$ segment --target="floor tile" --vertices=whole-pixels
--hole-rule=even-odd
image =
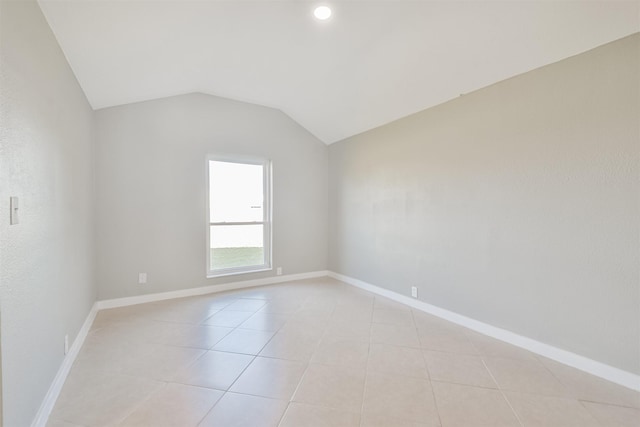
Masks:
[[[194,363],[178,372],[172,379],[173,382],[222,390],[227,390],[251,362],[254,357],[247,355],[213,351],[209,351],[201,357]]]
[[[367,366],[367,370],[380,373],[428,379],[429,377],[424,357],[422,351],[418,349],[412,348],[380,344],[371,344]]]
[[[157,302],[100,311],[73,366],[48,423],[49,427],[68,427],[127,424],[145,426],[171,425],[190,426],[202,420],[202,425],[232,426],[307,425],[376,427],[514,425],[590,426],[596,420],[604,427],[637,425],[640,418],[640,394],[628,389],[475,332],[445,320],[329,278],[316,278],[252,288]]]
[[[185,323],[179,323],[159,321],[154,321],[154,332],[149,335],[147,341],[155,344],[172,345],[176,345],[176,341],[180,341],[182,337],[188,334],[196,325]]]
[[[315,364],[311,363],[308,368],[294,396],[293,401],[315,405],[350,411],[360,411],[363,395],[365,376],[365,370]]]
[[[61,420],[53,419],[49,419],[46,424],[46,427],[83,427],[76,424],[71,423]]]
[[[203,427],[277,427],[284,412],[288,402],[265,398],[227,392],[220,400],[203,420],[199,425]]]
[[[274,299],[269,301],[262,307],[261,312],[282,314],[285,315],[292,315],[296,313],[301,307],[304,299],[297,299],[286,298],[282,299]]]
[[[279,330],[259,354],[266,357],[272,357],[298,361],[309,361],[315,352],[322,337],[314,335],[310,336],[300,333],[292,333],[285,331]]]
[[[405,422],[415,422],[430,426],[439,426],[438,415],[434,400],[432,389],[429,381],[413,378],[380,374],[369,372],[366,379],[362,418],[373,421],[383,419],[396,419]]]
[[[432,328],[430,329],[422,329],[418,330],[418,335],[420,342],[422,348],[426,350],[442,351],[447,352],[467,354],[477,354],[478,352],[476,348],[471,342],[466,334],[457,329],[439,328]]]
[[[531,360],[536,358],[531,352],[496,339],[471,331],[466,334],[477,350],[477,352],[483,356],[520,359]]]
[[[291,315],[291,320],[298,321],[306,322],[313,321],[319,323],[324,323],[328,321],[331,317],[332,310],[325,311],[314,309],[308,309],[301,308],[295,313]]]
[[[424,351],[424,354],[430,378],[436,381],[446,382],[483,387],[490,388],[497,388],[496,384],[479,356],[462,354],[428,351]]]
[[[248,319],[254,314],[253,312],[237,311],[221,311],[208,318],[201,323],[208,325],[226,327],[230,327],[235,328]]]
[[[598,427],[599,424],[596,420],[577,400],[565,398],[542,396],[533,394],[512,392],[505,392],[505,396],[513,409],[525,427]]]
[[[156,392],[123,421],[119,426],[129,426],[133,427],[146,426],[152,426],[156,427],[169,426],[181,427],[196,426],[222,396],[224,392],[216,390],[171,383],[168,384]]]
[[[570,395],[567,389],[537,360],[497,358],[495,357],[485,357],[484,361],[488,369],[493,376],[500,389],[514,391],[527,392],[544,395],[569,397]]]
[[[153,310],[147,317],[156,321],[173,322],[192,324],[198,324],[200,323],[212,315],[218,312],[218,309],[212,308],[206,304],[198,303],[188,304],[184,303],[176,306],[170,306],[164,309]]]
[[[232,291],[232,295],[239,298],[248,299],[255,299],[268,301],[277,296],[279,292],[279,286],[275,285],[267,285],[265,286],[259,286],[248,288]]]
[[[158,345],[150,345],[151,350],[147,353],[138,357],[132,359],[123,364],[120,370],[120,373],[164,381],[172,379],[179,370],[186,367],[204,354],[206,350],[182,347]]]
[[[337,305],[331,316],[331,321],[342,322],[363,322],[370,323],[372,319],[373,312],[373,308],[370,306],[361,306],[341,305]]]
[[[409,347],[420,348],[420,344],[417,332],[414,325],[398,325],[379,323],[373,323],[371,326],[371,334],[370,339],[372,343],[378,343]]]
[[[415,325],[418,330],[425,329],[441,329],[443,328],[453,330],[463,331],[465,332],[469,330],[453,323],[440,318],[428,313],[426,313],[416,309],[412,309],[412,313],[414,318]]]
[[[443,427],[466,427],[470,426],[505,427],[520,427],[520,422],[499,390],[482,388],[446,383],[432,382],[434,392],[438,410]]]
[[[100,310],[97,314],[92,325],[92,329],[96,329],[98,328],[114,322],[120,322],[133,321],[147,319],[148,316],[154,309],[151,304],[140,304],[131,306]]]
[[[231,387],[230,391],[235,392],[279,399],[288,401],[291,397],[296,389],[307,367],[306,363],[271,358],[257,357],[253,361]]]
[[[95,337],[99,337],[106,340],[116,338],[119,340],[138,343],[143,342],[152,342],[158,335],[162,334],[161,326],[168,323],[146,319],[122,322],[112,322],[92,331],[90,336]]]
[[[264,298],[254,298],[249,294],[258,288],[256,287],[243,289],[231,290],[198,296],[193,296],[196,298],[205,300],[210,307],[222,310],[239,298],[260,299],[266,299]]]
[[[119,422],[127,416],[132,410],[153,393],[157,389],[162,386],[161,382],[147,379],[86,369],[73,369],[70,374],[51,414],[52,419],[64,420],[70,423],[86,426],[98,426],[112,424]]]
[[[238,311],[255,312],[262,308],[268,301],[257,299],[246,299],[242,298],[235,301],[224,308],[223,311]]]
[[[326,335],[321,341],[318,348],[310,361],[326,365],[345,366],[352,366],[356,368],[360,368],[366,365],[369,352],[369,342],[359,341],[346,337],[338,337],[330,335]]]
[[[571,396],[576,397],[580,400],[583,400],[616,405],[632,407],[640,410],[640,393],[586,373],[543,357],[538,358],[553,374],[556,378],[568,388]]]
[[[306,301],[294,315],[309,316],[327,318],[331,316],[336,306],[335,298],[324,299],[318,298],[311,298]]]
[[[368,308],[373,309],[374,305],[375,297],[374,295],[350,286],[346,286],[346,287],[342,289],[338,297],[337,303],[337,307],[345,306],[343,307]]]
[[[234,328],[203,325],[190,325],[187,329],[166,338],[164,343],[170,345],[205,349],[209,349],[231,332]]]
[[[392,308],[393,309],[375,307],[373,311],[372,321],[375,323],[382,323],[398,325],[414,325],[413,321],[413,317],[411,311],[406,309],[402,309]]]
[[[231,292],[223,292],[205,295],[194,297],[193,298],[199,299],[210,309],[222,310],[237,299],[239,295],[236,290]]]
[[[258,354],[267,343],[273,336],[274,332],[251,330],[237,328],[226,336],[215,345],[212,350],[247,354],[254,355]]]
[[[360,427],[360,417],[358,413],[317,406],[294,402],[289,404],[279,427]]]
[[[331,319],[326,325],[326,334],[328,335],[344,337],[350,338],[354,340],[364,341],[368,342],[370,340],[371,328],[372,324],[369,322],[348,322]]]
[[[582,401],[582,405],[599,421],[602,426],[611,427],[636,427],[640,426],[640,410],[635,408],[625,407],[592,402],[588,402]]]
[[[294,336],[298,338],[317,338],[318,340],[323,337],[328,324],[327,320],[325,319],[313,316],[300,316],[296,314],[292,316],[278,332],[281,335],[287,335]]]
[[[290,319],[290,316],[276,313],[270,313],[263,311],[258,311],[252,316],[240,325],[239,328],[266,331],[277,331],[284,326],[286,322]]]
[[[412,309],[406,305],[396,301],[377,295],[376,295],[374,299],[374,307],[380,309],[387,309],[396,310],[409,311]]]
[[[362,419],[360,427],[391,427],[389,426],[398,427],[426,427],[433,426],[433,424],[429,424],[392,417],[382,414],[369,414],[365,413],[362,417]]]
[[[136,342],[128,341],[121,337],[112,335],[108,336],[93,334],[88,336],[77,357],[74,366],[85,366],[110,372],[120,372],[125,364],[129,363],[134,360],[147,354],[152,350],[147,342]]]

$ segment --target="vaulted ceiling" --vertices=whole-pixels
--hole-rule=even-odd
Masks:
[[[385,1],[345,0],[322,2],[294,1],[221,1],[159,0],[153,1],[39,0],[41,8],[91,104],[96,109],[191,92],[201,92],[281,109],[325,143],[332,143],[491,84],[640,31],[640,1],[518,1]],[[328,21],[317,21],[311,12],[319,3],[331,5],[333,15]]]

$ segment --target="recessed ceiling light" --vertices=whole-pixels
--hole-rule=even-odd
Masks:
[[[329,18],[330,17],[332,12],[330,8],[327,6],[317,6],[314,11],[314,15],[317,19],[321,20],[325,20]]]

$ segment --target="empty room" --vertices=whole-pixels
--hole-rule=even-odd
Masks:
[[[250,0],[0,0],[0,427],[180,427],[615,427],[640,426],[640,1]]]

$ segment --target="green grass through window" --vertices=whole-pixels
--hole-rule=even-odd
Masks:
[[[212,248],[210,252],[212,269],[216,270],[220,269],[250,266],[260,265],[264,265],[264,248],[260,247],[241,247],[239,248]]]

